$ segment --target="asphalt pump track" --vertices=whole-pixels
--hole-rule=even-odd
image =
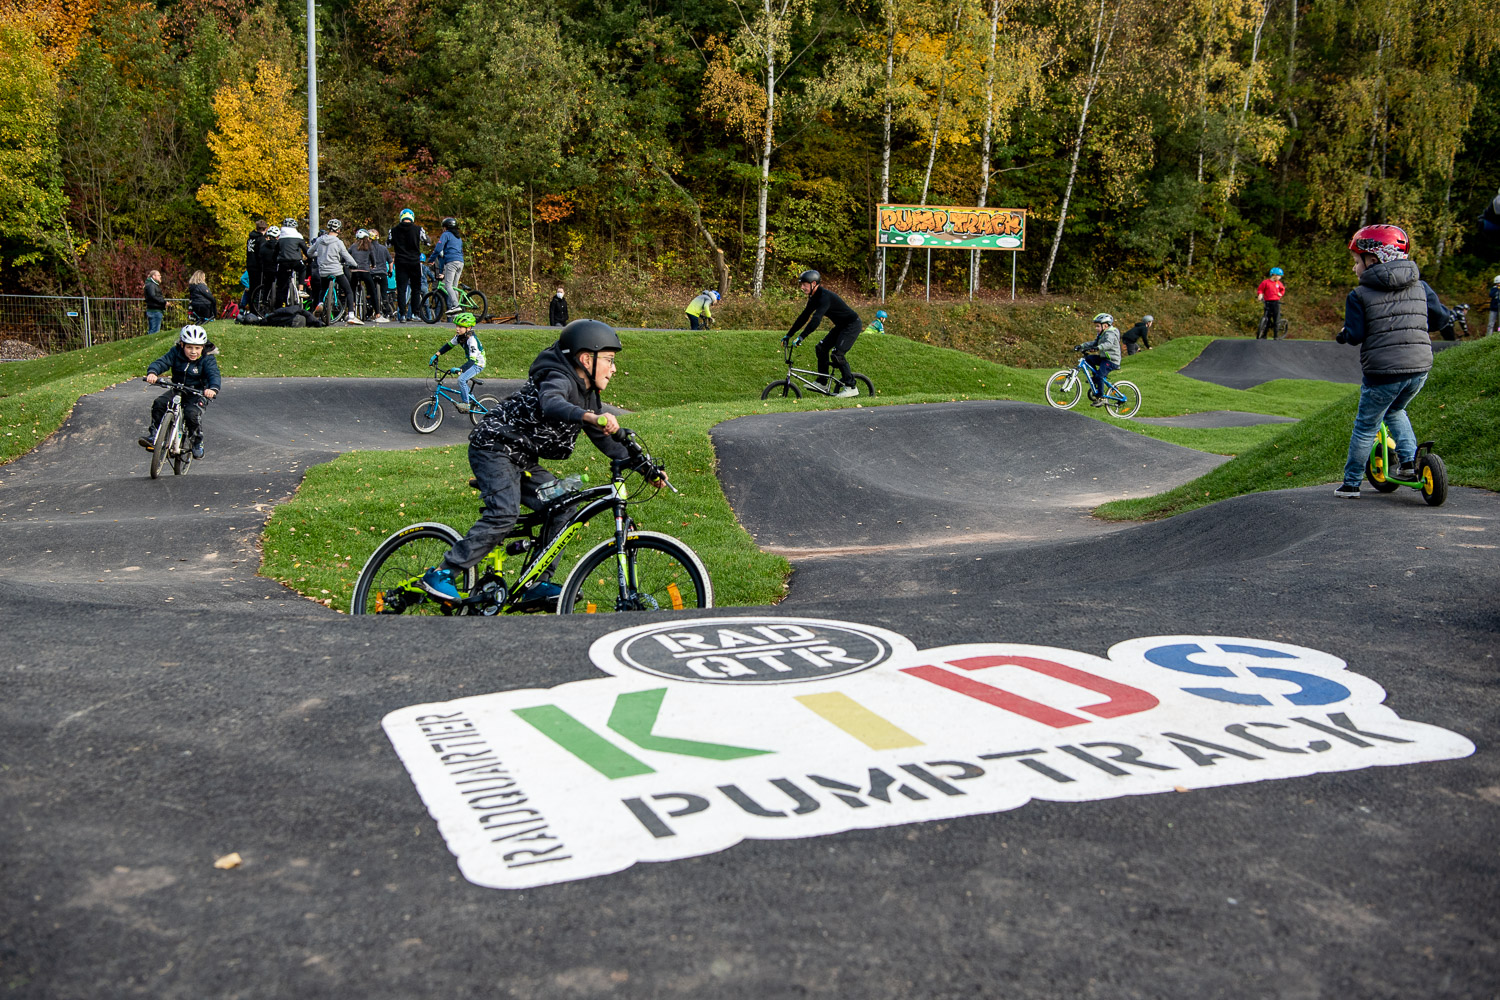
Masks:
[[[1463,488],[1432,510],[1412,491],[1338,502],[1325,487],[1247,495],[1149,525],[1108,525],[1086,516],[1089,505],[1188,481],[1220,460],[1047,407],[988,402],[741,417],[715,431],[720,477],[742,523],[795,566],[789,598],[775,608],[716,611],[748,620],[817,618],[885,629],[926,650],[961,643],[1020,643],[1102,657],[1114,644],[1149,636],[1233,636],[1323,650],[1384,689],[1387,708],[1472,741],[1477,752],[1406,766],[1361,767],[1173,792],[1041,798],[1016,808],[769,840],[522,890],[488,889],[466,881],[380,725],[389,712],[473,695],[598,681],[590,644],[633,619],[387,619],[342,617],[257,576],[256,537],[272,505],[290,495],[307,466],[349,449],[408,447],[462,440],[466,421],[419,439],[407,422],[420,382],[232,379],[205,418],[210,456],[182,478],[149,481],[136,438],[152,394],[133,382],[83,399],[58,435],[0,471],[0,691],[0,982],[17,997],[1129,997],[1491,997],[1498,988],[1495,838],[1500,782],[1493,746],[1500,497]],[[909,807],[949,800],[960,774],[916,750]],[[1223,733],[1176,762],[1170,783],[1237,763]],[[1083,736],[1045,758],[1078,780],[1131,781],[1089,764]],[[862,818],[905,802],[847,786]],[[687,825],[684,814],[636,800],[660,824]],[[1284,749],[1251,756],[1299,762],[1303,753],[1277,728]],[[1335,725],[1322,742],[1355,753]],[[618,805],[597,824],[635,823]],[[212,864],[233,850],[244,860],[230,871]]]

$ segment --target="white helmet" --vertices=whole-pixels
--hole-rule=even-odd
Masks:
[[[207,331],[201,326],[194,324],[188,324],[181,328],[179,339],[182,344],[189,345],[206,345],[208,341]]]
[[[1496,275],[1493,280],[1491,284],[1500,284],[1500,275]]]
[[[356,239],[364,239],[369,236],[369,232],[366,229],[362,228],[356,231],[355,236]]]
[[[281,232],[281,227],[272,225],[266,231],[266,237],[273,239],[279,239]]]

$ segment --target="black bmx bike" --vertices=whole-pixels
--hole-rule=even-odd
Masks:
[[[852,373],[852,383],[846,385],[837,373],[825,373],[794,367],[794,352],[796,347],[801,345],[804,338],[800,337],[792,342],[783,341],[783,359],[788,368],[785,377],[767,385],[760,396],[762,400],[773,398],[801,398],[803,388],[812,393],[843,398],[851,398],[859,396],[872,397],[876,392],[869,378],[859,372]]]
[[[587,488],[574,476],[539,494],[538,506],[521,516],[503,543],[455,582],[460,598],[457,602],[434,598],[419,584],[428,567],[437,566],[462,533],[440,522],[419,522],[400,529],[385,540],[368,559],[355,584],[350,614],[413,614],[462,616],[544,612],[597,614],[712,607],[712,586],[708,571],[696,553],[682,541],[665,534],[639,529],[630,509],[655,497],[663,486],[677,492],[666,479],[665,468],[645,451],[635,433],[623,428],[614,437],[629,450],[629,460],[611,462],[611,483]],[[541,580],[592,519],[602,515],[613,515],[614,535],[586,552],[571,569],[557,597],[528,598],[530,587]],[[633,497],[627,480],[638,473],[653,490],[642,498]],[[505,555],[526,556],[523,565],[507,580],[502,570]],[[548,524],[560,519],[549,536]]]

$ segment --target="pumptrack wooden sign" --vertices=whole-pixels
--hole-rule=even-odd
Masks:
[[[1384,689],[1327,652],[1258,638],[1182,635],[1126,638],[1101,657],[1062,648],[1000,642],[970,643],[920,650],[898,633],[862,624],[810,618],[729,617],[636,626],[601,637],[589,650],[594,664],[609,675],[547,689],[498,692],[397,710],[383,725],[465,877],[476,884],[513,890],[604,875],[644,862],[665,862],[721,851],[747,838],[787,840],[1011,810],[1034,799],[1080,802],[1457,758],[1475,751],[1467,737],[1432,725],[1402,719],[1384,704]]]

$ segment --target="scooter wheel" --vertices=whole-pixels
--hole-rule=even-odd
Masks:
[[[1376,491],[1382,493],[1394,492],[1399,487],[1398,483],[1387,478],[1387,470],[1377,469],[1373,460],[1367,459],[1365,471],[1367,480]]]
[[[1438,455],[1427,454],[1422,457],[1418,467],[1418,474],[1421,481],[1420,489],[1427,504],[1434,507],[1442,505],[1447,498],[1448,484],[1444,462]]]

